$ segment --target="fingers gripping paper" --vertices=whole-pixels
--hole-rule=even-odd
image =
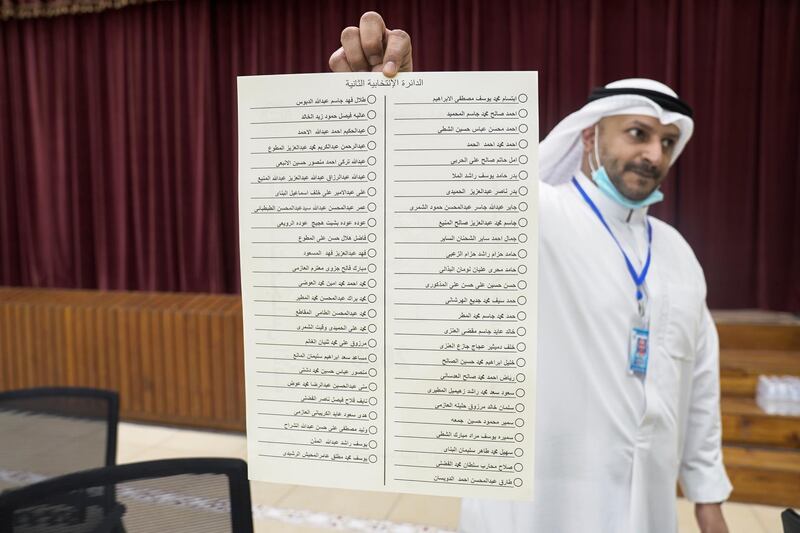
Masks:
[[[512,499],[531,499],[533,482],[537,301],[537,77],[531,72],[415,73],[388,79],[379,74],[322,74],[242,77],[238,79],[240,239],[244,322],[249,472],[255,480],[349,488]]]

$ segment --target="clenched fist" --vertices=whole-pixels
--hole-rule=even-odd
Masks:
[[[381,16],[375,12],[368,12],[362,15],[358,27],[352,26],[345,28],[341,35],[341,47],[332,54],[329,60],[329,65],[332,71],[336,72],[381,71],[388,77],[393,77],[399,72],[412,72],[412,52],[410,36],[404,31],[399,29],[388,30]]]

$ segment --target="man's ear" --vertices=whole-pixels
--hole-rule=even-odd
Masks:
[[[594,149],[595,131],[595,127],[594,125],[581,130],[581,140],[583,148],[583,152],[586,154],[588,153],[592,153]]]

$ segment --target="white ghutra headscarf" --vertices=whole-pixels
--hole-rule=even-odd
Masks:
[[[582,130],[592,126],[604,117],[618,115],[643,115],[655,117],[663,124],[674,124],[679,128],[680,132],[670,165],[675,162],[691,136],[694,126],[691,108],[679,98],[675,92],[667,86],[657,81],[640,78],[618,80],[591,92],[588,103],[559,122],[539,145],[539,174],[542,181],[553,185],[567,182],[580,166],[583,150],[580,140]]]

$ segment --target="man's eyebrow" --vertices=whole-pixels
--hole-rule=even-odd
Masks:
[[[653,127],[643,122],[634,119],[631,123],[630,127],[636,127],[645,131],[648,133],[652,133]],[[678,140],[680,133],[675,133],[667,132],[662,135],[662,137],[671,139],[672,140]]]

